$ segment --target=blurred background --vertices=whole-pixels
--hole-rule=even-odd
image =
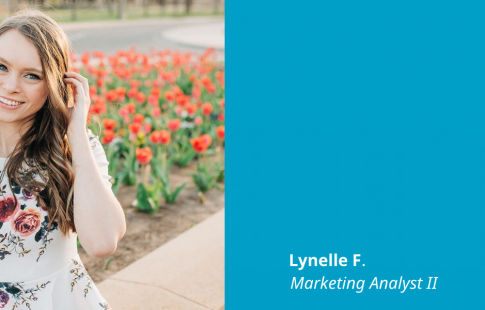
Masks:
[[[25,4],[49,14],[59,22],[78,21],[91,21],[123,19],[134,19],[154,17],[173,16],[203,16],[224,15],[224,0],[66,0],[36,0],[32,1],[12,0],[2,0],[0,10],[0,18],[3,18]]]

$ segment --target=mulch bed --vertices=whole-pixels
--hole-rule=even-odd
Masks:
[[[103,258],[90,257],[80,246],[78,250],[79,254],[93,281],[97,283],[109,277],[162,245],[223,208],[225,196],[223,191],[213,188],[204,194],[206,199],[203,205],[196,193],[194,184],[188,172],[196,172],[196,160],[186,167],[181,168],[173,166],[171,172],[171,181],[174,188],[186,181],[190,181],[181,192],[176,203],[172,204],[162,204],[157,214],[153,215],[138,211],[131,205],[136,195],[136,186],[122,186],[117,193],[117,197],[124,209],[127,226],[126,233],[119,243],[116,251],[111,257]]]

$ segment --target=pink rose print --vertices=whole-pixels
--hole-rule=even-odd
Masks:
[[[9,294],[2,290],[0,290],[0,308],[4,308],[7,304],[9,300]]]
[[[0,222],[6,222],[10,220],[12,216],[16,214],[20,207],[19,203],[15,204],[14,198],[12,196],[8,196],[1,199],[0,200]]]
[[[12,226],[13,230],[19,233],[21,237],[25,237],[31,234],[36,231],[39,227],[41,222],[41,214],[37,209],[28,208],[19,212],[15,219],[12,219]]]
[[[25,189],[22,189],[22,193],[25,199],[31,199],[33,198],[33,194],[31,193],[32,192]]]

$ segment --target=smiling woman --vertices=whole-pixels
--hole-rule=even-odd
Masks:
[[[0,36],[0,44],[3,48],[0,51],[0,82],[3,87],[3,92],[0,90],[0,106],[7,111],[22,109],[23,113],[3,113],[0,116],[0,122],[23,122],[27,120],[37,113],[42,107],[47,99],[48,89],[47,84],[42,73],[42,64],[35,48],[29,40],[16,29],[10,29]],[[0,156],[4,151],[5,145],[0,145]],[[6,48],[10,46],[15,48]]]
[[[0,245],[0,308],[41,310],[82,309],[111,309],[92,281],[83,265],[77,252],[77,236],[88,254],[95,257],[104,257],[113,253],[126,230],[126,225],[123,210],[112,192],[106,155],[98,137],[85,127],[90,103],[88,81],[79,74],[69,71],[69,43],[65,34],[56,22],[44,14],[37,11],[24,11],[7,19],[0,24]]]

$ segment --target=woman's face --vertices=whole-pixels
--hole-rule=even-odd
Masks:
[[[42,63],[35,46],[17,30],[11,29],[0,36],[0,123],[16,123],[21,125],[28,120],[40,110],[45,103],[49,92],[48,90],[46,78],[42,69]]]

